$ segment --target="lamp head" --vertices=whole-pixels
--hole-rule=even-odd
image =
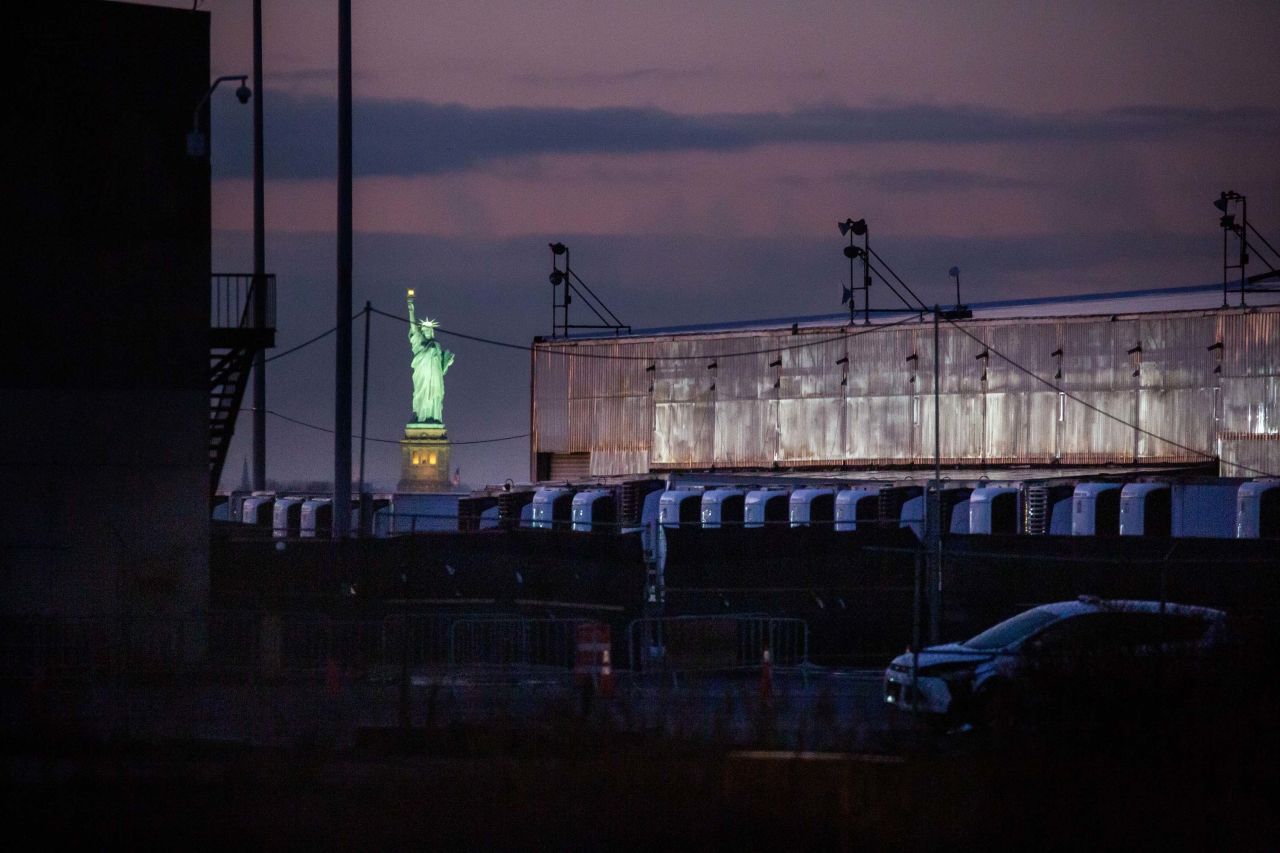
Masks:
[[[238,100],[241,104],[247,104],[250,100],[252,96],[252,91],[242,79],[240,86],[237,89],[235,93]]]
[[[844,247],[843,252],[845,256],[851,259],[855,259],[861,256],[863,253],[861,248],[852,245]]]
[[[550,282],[554,285],[560,285],[564,280],[564,274],[558,270],[554,270],[550,273],[549,278]]]
[[[550,243],[549,246],[553,254],[557,256],[565,254],[568,248],[562,242]]]
[[[850,223],[850,229],[854,235],[861,236],[866,234],[868,229],[865,219],[860,219]]]

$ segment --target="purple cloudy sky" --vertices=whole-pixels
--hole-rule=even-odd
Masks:
[[[950,299],[948,267],[960,265],[968,300],[1203,283],[1221,280],[1220,234],[1211,202],[1223,188],[1249,194],[1251,221],[1270,237],[1280,230],[1280,4],[1259,2],[728,2],[439,2],[354,0],[355,300],[399,313],[405,287],[417,288],[421,308],[449,328],[520,342],[549,332],[548,240],[570,244],[576,269],[622,318],[636,327],[836,312],[847,269],[836,220],[867,217],[877,250],[927,301]],[[289,347],[332,325],[336,154],[336,2],[265,0],[268,266],[280,279],[280,346]],[[528,428],[528,356],[445,338],[459,356],[450,374],[444,414],[454,440],[522,433]],[[220,90],[213,106],[214,258],[218,270],[251,267],[250,112]],[[332,422],[332,340],[271,364],[270,408],[314,424]],[[402,327],[373,319],[369,435],[395,439],[409,413],[408,345]],[[333,444],[321,433],[272,419],[268,476],[289,479],[329,477]],[[214,75],[251,71],[251,18],[248,0],[210,0]],[[527,442],[457,448],[463,479],[473,484],[528,477]],[[369,449],[370,479],[384,486],[396,480],[399,456],[393,443]],[[224,483],[238,482],[250,429],[244,417]]]

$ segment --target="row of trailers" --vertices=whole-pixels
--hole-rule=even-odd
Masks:
[[[766,485],[730,485],[648,480],[611,485],[576,486],[564,484],[461,500],[458,523],[464,530],[497,527],[606,532],[678,527],[828,527],[841,533],[872,525],[908,527],[922,539],[925,531],[925,486],[897,483]],[[940,498],[943,530],[956,534],[1001,534],[1237,538],[1280,538],[1280,479],[1244,480],[1223,478],[1143,479],[1006,482],[944,480]]]
[[[332,534],[333,504],[330,496],[279,495],[274,492],[264,491],[249,493],[233,493],[214,507],[213,520],[235,522],[271,532],[275,538],[329,538]],[[351,506],[351,532],[357,535],[361,529],[361,501],[353,498]],[[386,498],[374,497],[368,503],[375,524],[390,503]]]
[[[924,486],[898,483],[749,485],[643,480],[616,484],[550,485],[534,489],[512,489],[490,496],[431,496],[449,502],[417,517],[396,515],[397,497],[374,496],[368,503],[374,536],[444,529],[479,530],[503,527],[609,533],[676,527],[828,527],[842,533],[868,526],[901,526],[923,538],[925,527]],[[1003,534],[1239,538],[1280,538],[1280,479],[1164,478],[1145,477],[1139,480],[1110,479],[1075,482],[1004,482],[944,480],[940,498],[943,530],[956,534]],[[263,492],[236,497],[221,506],[222,518],[269,529],[278,537],[328,537],[333,523],[331,497],[286,496]],[[352,500],[352,533],[360,531],[360,501]]]

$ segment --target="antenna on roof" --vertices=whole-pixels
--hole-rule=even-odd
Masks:
[[[972,318],[972,311],[965,306],[961,304],[960,291],[960,270],[958,266],[952,266],[947,274],[955,280],[956,296],[955,308],[942,312],[942,318],[950,320],[967,319]]]
[[[1223,308],[1228,307],[1228,280],[1231,270],[1240,270],[1240,307],[1246,307],[1245,292],[1280,292],[1280,254],[1255,227],[1247,221],[1247,197],[1232,190],[1220,192],[1219,198],[1212,203],[1221,213],[1219,224],[1223,231]],[[1250,260],[1250,248],[1268,270],[1251,276],[1247,275],[1247,266]],[[1234,261],[1229,250],[1228,234],[1234,234],[1238,241],[1238,254]],[[1275,265],[1260,248],[1250,240],[1250,234],[1276,258]],[[1233,205],[1237,205],[1240,222],[1236,221],[1236,213],[1229,212]],[[1271,286],[1257,286],[1265,283]]]

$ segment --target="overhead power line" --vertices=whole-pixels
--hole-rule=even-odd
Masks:
[[[946,320],[949,324],[974,341],[980,344],[989,352],[1044,385],[1057,391],[1065,397],[1102,416],[1149,437],[1181,450],[1200,456],[1207,460],[1219,459],[1218,455],[1185,445],[1147,429],[1120,416],[1111,413],[1061,388],[1059,384],[1040,375],[1001,352],[953,320]],[[1260,476],[1273,477],[1277,475],[1229,460],[1227,464]]]
[[[1216,454],[1182,444],[1105,410],[1062,388],[1058,383],[1038,374],[997,349],[953,320],[947,318],[946,322],[1005,362],[1068,399],[1104,417],[1158,441],[1208,460],[1219,459]],[[895,321],[874,326],[866,326],[853,331],[790,345],[753,350],[722,353],[698,354],[698,358],[714,359],[765,355],[806,348],[854,338],[915,321],[916,316],[912,315]],[[559,349],[553,351],[555,355],[566,357],[648,362],[685,360],[691,356],[626,355]],[[437,327],[435,332],[492,346],[526,352],[547,351],[545,347],[536,347],[508,342]],[[319,341],[336,331],[336,325],[297,345],[267,358],[268,362],[287,356]],[[271,410],[266,410],[267,414],[304,427],[332,434],[334,430],[299,420]],[[498,438],[451,442],[456,445],[483,444],[527,438],[530,432]],[[1274,477],[1278,475],[1228,459],[1225,463],[1255,476]],[[352,321],[368,311],[394,321],[408,323],[408,318],[370,307],[353,314]],[[367,442],[398,444],[399,440],[365,437]],[[885,268],[914,296],[907,285],[885,263]],[[887,285],[888,281],[878,270],[872,269]],[[875,258],[884,264],[883,259],[877,254]],[[564,345],[577,342],[566,341]]]
[[[289,355],[313,344],[336,332],[338,327],[336,325],[326,330],[303,342],[286,350],[282,351],[264,359],[264,363],[273,361]],[[352,322],[364,313],[364,308],[352,316],[351,321]]]
[[[613,338],[588,338],[546,342],[541,346],[522,345],[468,334],[440,327],[434,330],[436,334],[442,334],[489,345],[527,352],[548,352],[548,347],[563,347],[552,351],[554,355],[575,358],[590,358],[607,360],[638,361],[650,363],[661,361],[682,361],[692,357],[710,359],[729,358],[776,354],[785,351],[799,350],[854,338],[867,334],[895,327],[916,320],[915,314],[894,321],[838,334],[791,344],[752,350],[721,353],[699,353],[694,356],[684,355],[630,355],[586,352],[567,348],[581,342],[613,341]],[[408,318],[372,308],[373,313],[401,323],[409,323]]]
[[[324,433],[333,434],[333,429],[304,421],[267,408],[267,414],[293,424]],[[486,444],[504,442],[529,437],[530,433],[523,433],[493,438],[458,441],[450,441],[451,446]],[[365,436],[364,441],[387,444],[400,444],[400,440],[380,438]],[[248,407],[241,410],[241,414],[254,411],[253,407]],[[357,439],[361,437],[357,434],[353,434],[353,438]]]

